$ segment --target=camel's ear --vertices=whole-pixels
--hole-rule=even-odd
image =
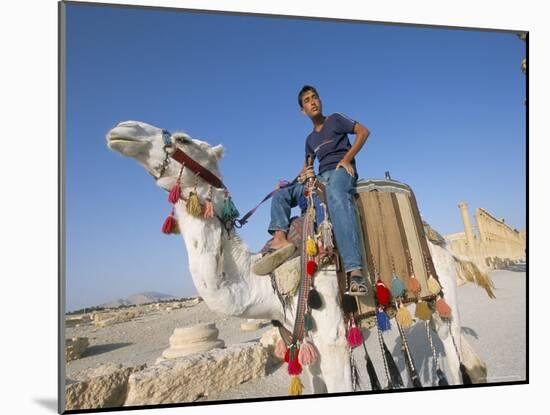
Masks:
[[[213,147],[211,149],[212,154],[214,155],[217,160],[219,160],[223,157],[224,151],[224,149],[222,145],[221,144]]]

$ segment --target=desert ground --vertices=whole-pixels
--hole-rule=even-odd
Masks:
[[[169,339],[175,328],[204,323],[214,322],[219,330],[219,337],[227,346],[238,343],[257,341],[265,331],[273,329],[269,323],[256,331],[243,331],[240,327],[243,320],[210,311],[204,301],[200,303],[169,311],[154,309],[132,320],[101,328],[88,324],[66,329],[66,337],[88,337],[89,345],[81,358],[68,362],[66,369],[66,379],[76,378],[81,371],[107,363],[119,363],[125,366],[135,366],[141,364],[153,365],[162,352],[169,347]],[[458,290],[462,329],[474,349],[485,362],[488,370],[488,382],[507,382],[522,381],[526,379],[526,278],[525,266],[517,266],[513,269],[492,271],[491,276],[495,285],[496,300],[490,299],[484,290],[472,284],[463,285]],[[203,400],[225,400],[280,396],[286,396],[289,380],[285,365],[269,360],[266,369],[266,375],[224,391],[211,393]],[[407,330],[408,342],[424,386],[430,386],[431,352],[427,342],[424,324],[418,322]],[[374,363],[380,383],[385,387],[386,381],[376,332],[364,331],[367,350]],[[395,359],[403,378],[407,383],[407,376],[396,327],[384,334],[385,340]],[[358,390],[370,391],[370,385],[366,371],[363,348],[359,347],[353,353],[359,374]],[[445,366],[444,351],[438,338],[434,335],[434,344],[443,367]],[[305,393],[311,393],[304,381]]]

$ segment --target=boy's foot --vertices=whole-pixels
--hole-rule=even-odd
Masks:
[[[345,293],[352,296],[363,296],[367,294],[367,286],[366,282],[363,277],[364,276],[358,275],[354,275],[350,277],[349,290]]]
[[[287,260],[294,252],[296,248],[294,244],[288,242],[281,244],[272,244],[266,254],[253,264],[252,269],[253,272],[258,275],[267,275],[273,271]]]

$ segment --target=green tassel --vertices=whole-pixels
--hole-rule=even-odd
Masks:
[[[308,332],[313,330],[313,320],[310,313],[309,315],[309,313],[304,316],[304,329],[307,333]]]
[[[223,222],[232,221],[239,217],[239,213],[230,196],[229,196],[225,198],[223,207],[222,212],[222,218]]]

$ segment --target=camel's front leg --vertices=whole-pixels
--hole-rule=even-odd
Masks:
[[[346,331],[342,314],[338,300],[337,288],[337,278],[333,272],[320,272],[315,278],[315,286],[322,298],[323,304],[321,309],[312,311],[312,316],[315,323],[315,328],[311,335],[313,341],[319,352],[320,357],[317,367],[311,367],[312,371],[321,370],[324,381],[324,386],[317,380],[317,386],[313,377],[314,388],[321,389],[325,386],[328,393],[338,392],[347,392],[352,391],[350,356],[349,348],[346,338]]]

